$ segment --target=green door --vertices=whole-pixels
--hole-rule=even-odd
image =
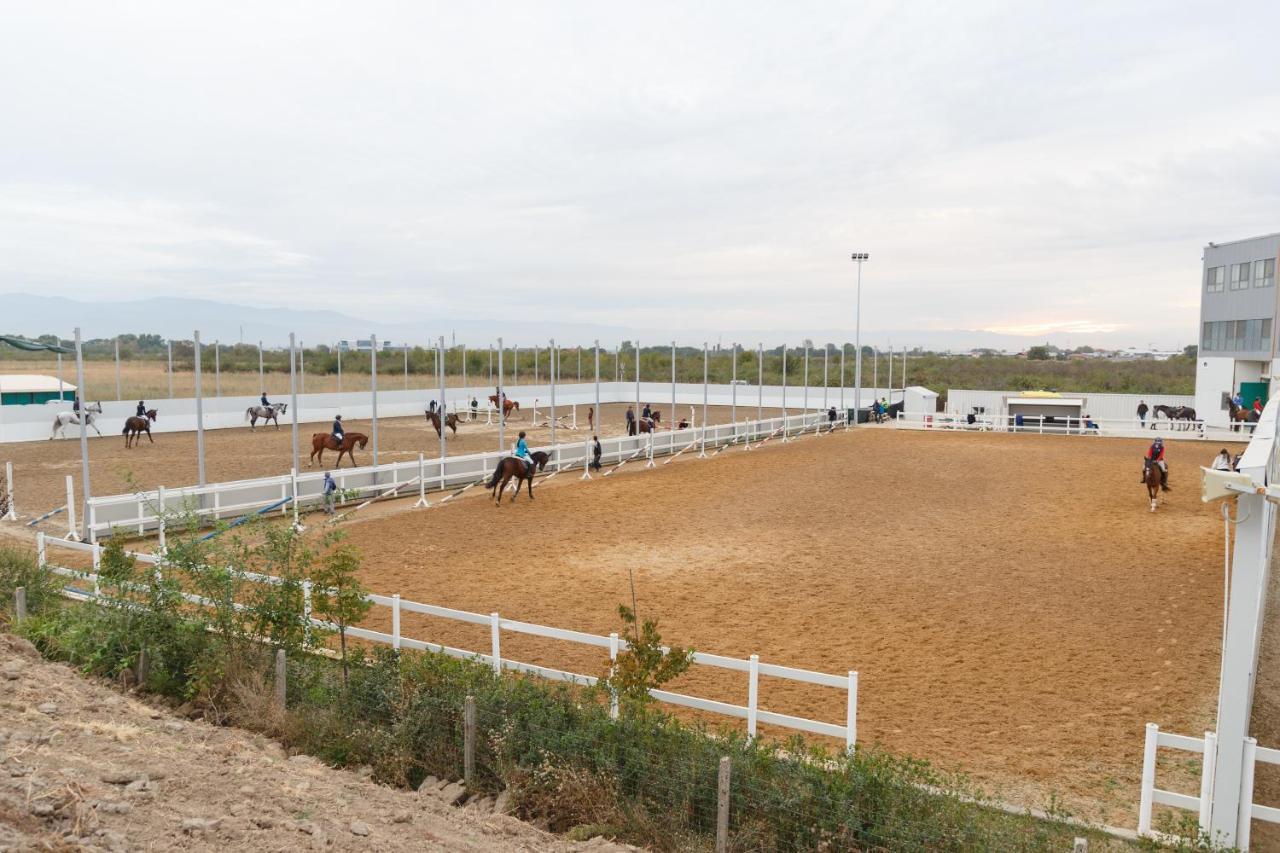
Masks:
[[[1269,383],[1265,382],[1242,382],[1240,386],[1240,393],[1243,404],[1246,408],[1252,407],[1253,401],[1259,398],[1264,406],[1268,401],[1268,395]]]

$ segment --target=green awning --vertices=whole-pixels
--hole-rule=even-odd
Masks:
[[[0,335],[0,343],[4,343],[25,351],[47,351],[66,354],[74,353],[74,349],[54,344],[49,344],[13,336]]]

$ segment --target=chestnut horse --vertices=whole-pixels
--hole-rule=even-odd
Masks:
[[[140,434],[144,432],[148,435],[149,441],[155,443],[151,435],[150,423],[156,421],[158,412],[154,409],[146,410],[145,417],[131,416],[126,419],[122,433],[126,438],[126,449],[140,440]]]
[[[534,451],[529,455],[533,462],[532,468],[519,458],[508,456],[500,460],[492,477],[486,487],[492,489],[496,499],[494,505],[500,505],[503,492],[511,478],[516,477],[516,487],[511,499],[512,501],[519,494],[521,482],[527,480],[529,499],[533,499],[532,488],[533,476],[535,472],[543,470],[549,457],[547,453],[542,451]]]
[[[326,449],[338,451],[338,460],[335,467],[340,467],[342,455],[347,455],[351,460],[352,466],[356,467],[352,450],[357,446],[361,449],[365,449],[368,439],[366,435],[358,432],[345,433],[340,446],[331,433],[315,433],[312,437],[313,449],[310,456],[309,466],[318,459],[323,466],[323,451]]]
[[[1252,409],[1236,405],[1233,400],[1229,400],[1229,420],[1232,432],[1239,432],[1241,424],[1248,424],[1251,432],[1259,418],[1256,412]]]
[[[1158,464],[1152,463],[1147,465],[1144,475],[1144,483],[1148,491],[1150,502],[1150,511],[1155,512],[1157,508],[1161,486],[1162,473]]]
[[[660,411],[655,410],[651,412],[652,418],[648,419],[641,417],[638,421],[638,433],[656,433],[661,425],[661,415]]]
[[[425,411],[426,419],[432,424],[439,437],[441,433],[441,429],[439,413],[432,411]],[[451,429],[452,433],[456,435],[457,427],[459,421],[458,416],[454,413],[449,413],[445,419],[445,426]]]
[[[520,406],[518,402],[507,398],[502,405],[504,421],[513,410],[520,411]],[[498,405],[498,399],[497,395],[489,395],[488,400],[496,409]]]

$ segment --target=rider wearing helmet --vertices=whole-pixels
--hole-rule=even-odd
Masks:
[[[331,432],[333,437],[340,446],[344,438],[344,429],[341,415],[336,415],[333,423]]]
[[[136,417],[146,417],[145,401],[139,400],[137,405],[136,412]]]
[[[1163,442],[1163,438],[1157,437],[1144,457],[1143,478],[1142,482],[1145,482],[1148,466],[1154,464],[1158,466],[1161,472],[1161,490],[1169,491],[1168,482],[1168,472]]]
[[[260,398],[261,405],[265,407],[270,407],[271,405],[265,392],[263,391]]]
[[[532,474],[532,460],[530,456],[526,440],[526,431],[520,430],[514,450],[514,455],[524,461],[529,473]]]

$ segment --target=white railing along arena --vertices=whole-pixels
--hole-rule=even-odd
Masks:
[[[1106,419],[1072,416],[1044,417],[1034,416],[1024,417],[1020,424],[1017,417],[997,414],[963,415],[940,413],[903,413],[898,414],[893,424],[898,428],[920,430],[942,430],[1021,433],[1026,434],[1099,436],[1150,439],[1157,435],[1166,439],[1186,439],[1224,441],[1249,441],[1253,424],[1242,426],[1239,431],[1207,425],[1202,421],[1160,421],[1154,429],[1150,422],[1143,428],[1133,419]]]
[[[741,705],[663,690],[649,690],[653,698],[665,703],[746,720],[748,737],[756,737],[758,723],[842,739],[848,751],[856,745],[856,726],[858,673],[852,670],[841,676],[781,665],[761,663],[757,655],[742,659],[695,651],[692,661],[695,665],[744,673],[747,677],[747,702]],[[532,674],[548,679],[588,686],[597,685],[598,677],[503,658],[500,635],[505,631],[605,649],[613,660],[630,646],[616,633],[604,636],[501,618],[498,613],[482,614],[406,600],[399,595],[369,594],[365,599],[375,606],[390,609],[391,633],[356,627],[346,629],[349,636],[399,649],[435,652],[489,664],[497,675],[507,670]],[[759,677],[765,676],[841,690],[846,694],[846,716],[842,725],[762,710],[759,700]],[[98,574],[102,545],[50,537],[40,532],[37,537],[37,558],[40,569],[93,586],[90,592],[66,586],[62,593],[73,600],[95,602],[103,597]],[[461,649],[406,636],[401,631],[402,615],[408,612],[490,628],[490,650],[486,653]],[[48,554],[51,547],[91,554],[92,570],[84,571],[51,563]],[[312,617],[312,587],[306,580],[302,584],[304,617],[312,627],[336,631],[336,626]],[[155,567],[157,574],[165,569],[163,556],[131,552],[132,556]],[[281,584],[280,578],[242,571],[241,578],[256,583]],[[193,594],[183,593],[184,600],[200,606],[212,606],[213,602]],[[617,718],[616,696],[610,712]]]
[[[278,507],[281,514],[323,505],[323,469],[263,478],[90,498],[87,525],[91,541],[116,529],[142,534],[161,528],[164,517],[180,513],[193,513],[202,523]],[[646,460],[692,450],[759,441],[773,435],[785,438],[828,426],[826,413],[810,412],[804,414],[687,429],[600,439],[603,464],[615,464],[644,456]],[[490,452],[430,459],[420,454],[418,460],[354,468],[330,469],[339,489],[362,497],[384,493],[394,488],[416,486],[420,501],[427,502],[427,493],[474,484],[490,475],[504,452]],[[590,461],[590,439],[577,439],[542,448],[551,454],[546,470],[553,473],[586,466]]]

